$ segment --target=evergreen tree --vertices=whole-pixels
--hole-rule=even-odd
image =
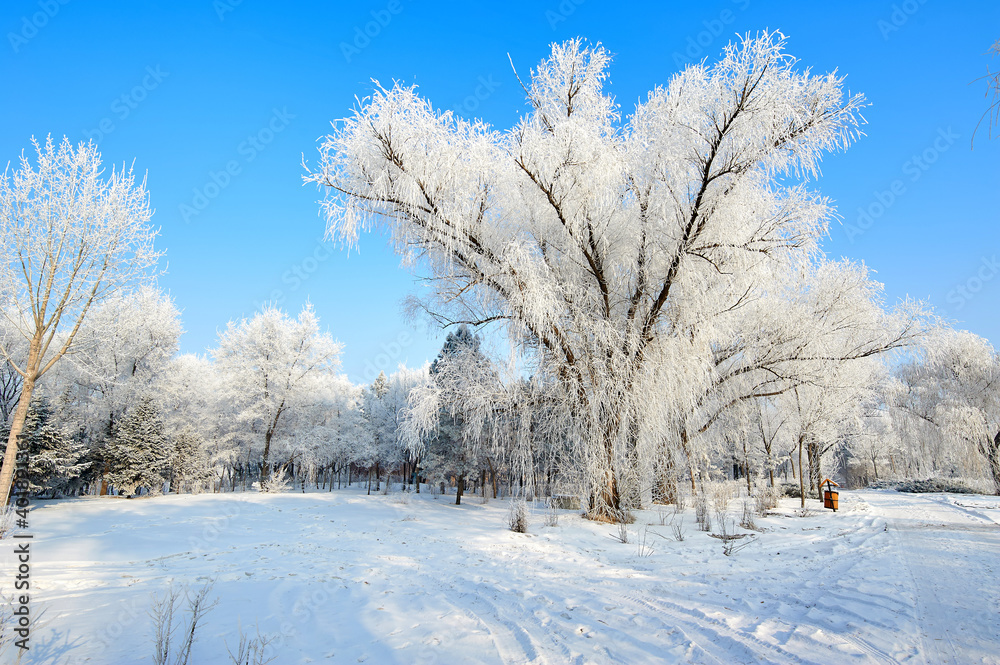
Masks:
[[[212,475],[207,454],[200,438],[189,429],[184,429],[174,439],[170,464],[171,491],[181,492],[185,489],[192,490],[200,487],[211,480]]]
[[[423,474],[431,481],[446,481],[454,476],[457,482],[456,505],[460,505],[467,476],[475,476],[484,465],[484,461],[468,440],[460,399],[462,383],[473,379],[467,375],[485,366],[489,362],[479,349],[481,340],[463,324],[454,332],[448,334],[444,346],[431,366],[430,371],[431,378],[443,388],[442,401],[436,432],[427,441],[425,454],[423,458]]]
[[[121,492],[133,496],[141,487],[153,492],[160,490],[165,479],[164,474],[168,467],[171,455],[170,445],[164,434],[164,427],[157,406],[150,397],[144,397],[120,420],[115,423],[112,435],[107,445],[105,454],[109,469],[106,481]]]
[[[26,475],[30,493],[35,494],[51,493],[52,497],[66,490],[69,485],[78,478],[88,465],[84,459],[84,447],[81,441],[53,423],[53,409],[46,398],[36,398],[31,402],[20,438],[19,449],[26,452],[28,461]]]

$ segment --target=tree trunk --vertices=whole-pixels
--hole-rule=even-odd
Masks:
[[[803,470],[803,438],[800,434],[798,442],[798,461],[800,496],[800,504],[802,508],[805,508],[805,499],[806,497]]]
[[[18,441],[23,428],[36,381],[35,371],[30,367],[33,357],[36,370],[39,360],[33,339],[31,352],[32,357],[29,357],[29,375],[23,380],[22,389],[11,425],[6,450],[0,470],[0,505],[5,505],[10,496],[17,464]]]
[[[263,453],[263,460],[261,468],[260,480],[262,488],[264,483],[268,479],[270,445],[273,434],[273,430],[270,429],[265,432],[265,445]]]
[[[1000,432],[998,432],[991,443],[987,437],[985,449],[984,447],[983,452],[986,456],[994,485],[994,491],[996,495],[1000,496]]]
[[[464,490],[465,480],[465,475],[459,475],[457,479],[457,485],[456,500],[455,505],[460,505]]]

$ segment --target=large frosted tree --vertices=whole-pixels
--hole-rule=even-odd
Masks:
[[[149,225],[150,211],[144,182],[136,183],[130,168],[104,173],[96,146],[92,143],[72,145],[67,138],[56,144],[50,137],[43,144],[34,140],[35,161],[22,154],[19,168],[5,171],[0,181],[0,293],[4,299],[2,312],[26,349],[23,360],[14,359],[15,352],[6,341],[0,347],[0,353],[22,379],[18,403],[13,416],[0,477],[0,503],[8,497],[13,478],[18,441],[37,382],[69,351],[90,309],[136,278],[146,276],[160,257],[153,249],[154,229]]]
[[[575,40],[556,45],[524,85],[530,111],[507,132],[437,111],[411,87],[378,88],[322,143],[320,164],[306,177],[327,189],[324,205],[331,233],[352,242],[374,223],[389,229],[398,252],[427,268],[435,287],[424,308],[443,323],[500,324],[541,374],[559,382],[577,456],[585,472],[593,515],[615,511],[634,489],[637,460],[652,453],[673,425],[663,417],[653,429],[642,420],[652,394],[664,413],[683,413],[695,407],[699,387],[711,369],[713,330],[732,311],[811,258],[833,212],[828,201],[805,186],[825,152],[846,148],[857,137],[862,96],[844,96],[840,76],[811,74],[784,52],[784,36],[770,32],[727,46],[719,63],[692,65],[655,90],[624,121],[614,100],[603,91],[609,62],[607,50]]]

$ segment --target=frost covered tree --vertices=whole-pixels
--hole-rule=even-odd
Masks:
[[[946,446],[956,457],[951,461],[956,469],[983,472],[993,483],[995,492],[1000,496],[1000,355],[988,341],[969,332],[945,330],[927,343],[923,358],[916,358],[900,367],[896,373],[899,380],[893,404],[918,425],[912,429],[915,436],[923,438],[943,437],[950,444]]]
[[[153,399],[147,395],[125,413],[124,417],[114,424],[111,436],[106,445],[105,455],[109,468],[106,480],[121,493],[131,496],[144,487],[150,494],[159,492],[164,482],[173,452],[169,440],[164,431],[164,425],[159,411]]]
[[[190,491],[198,491],[213,479],[213,475],[204,440],[195,433],[192,428],[187,427],[171,435],[168,447],[170,451],[168,479],[172,491],[181,492],[186,489]]]
[[[240,453],[226,436],[225,420],[230,415],[221,396],[222,386],[214,364],[204,357],[191,354],[183,354],[170,359],[158,372],[149,388],[157,397],[164,423],[174,442],[174,456],[171,461],[172,489],[195,489],[214,479],[221,484],[225,481],[224,474],[230,472]]]
[[[481,340],[464,324],[448,335],[441,351],[429,368],[429,381],[410,392],[406,427],[410,429],[410,450],[421,459],[421,473],[431,481],[445,482],[454,477],[457,483],[456,504],[460,506],[467,478],[480,472],[484,466],[482,439],[488,436],[481,421],[477,422],[476,405],[469,403],[482,394],[482,387],[491,383],[496,384],[489,361],[480,350]]]
[[[370,444],[361,456],[365,461],[370,473],[374,473],[377,492],[380,487],[382,469],[388,471],[392,466],[400,461],[399,456],[400,450],[395,446],[396,440],[384,399],[389,389],[389,382],[383,370],[364,391],[363,412],[371,435],[365,439]],[[371,488],[369,483],[369,493]]]
[[[3,466],[0,470],[0,502],[7,500],[12,482],[19,437],[37,382],[71,349],[90,309],[136,279],[147,275],[160,256],[153,249],[154,229],[149,225],[150,211],[144,182],[136,184],[131,169],[114,170],[105,178],[96,146],[91,143],[74,146],[65,138],[57,144],[49,137],[43,144],[33,140],[36,156],[34,163],[22,153],[18,170],[6,170],[0,180],[0,291],[5,299],[3,313],[27,348],[23,362],[11,357],[12,350],[5,341],[0,352],[22,378],[18,404],[12,419]]]
[[[843,78],[811,73],[786,54],[781,33],[765,33],[727,46],[719,63],[692,65],[652,92],[624,122],[613,99],[603,92],[609,61],[607,50],[574,41],[556,45],[524,86],[530,110],[511,130],[502,131],[437,110],[411,87],[378,88],[322,143],[320,165],[305,177],[329,192],[323,204],[331,233],[354,243],[362,230],[378,224],[390,230],[397,251],[427,268],[435,288],[423,307],[442,323],[501,324],[537,374],[561,385],[561,409],[595,516],[609,515],[636,494],[644,470],[676,432],[679,418],[697,408],[702,385],[711,380],[716,326],[749,297],[761,295],[812,256],[833,212],[829,201],[807,187],[824,153],[846,148],[857,136],[863,97],[842,94]],[[647,419],[650,395],[661,401],[662,417]]]
[[[417,368],[409,368],[401,364],[388,378],[387,389],[381,400],[383,411],[383,423],[387,432],[391,432],[393,439],[393,446],[404,463],[404,484],[411,480],[415,483],[417,492],[419,492],[419,483],[416,478],[420,460],[419,453],[408,448],[405,429],[409,411],[409,395],[415,389],[430,382],[430,364]]]
[[[270,476],[272,442],[288,416],[312,401],[311,394],[338,368],[342,345],[336,342],[329,333],[320,331],[318,319],[311,306],[307,305],[294,320],[275,307],[267,306],[251,318],[229,323],[227,330],[220,335],[219,348],[212,351],[226,397],[236,406],[239,431],[250,435],[260,447],[261,484]]]
[[[73,482],[88,465],[84,459],[85,450],[82,442],[57,423],[52,408],[47,398],[35,396],[29,408],[20,439],[23,451],[27,451],[27,466],[25,478],[28,482],[28,491],[35,494],[48,493],[55,496],[68,490]]]
[[[387,377],[382,371],[364,393],[364,413],[371,435],[366,439],[370,444],[370,448],[362,453],[361,458],[365,460],[368,466],[374,466],[377,490],[380,482],[380,472],[385,471],[387,475],[394,469],[401,469],[406,483],[406,470],[402,470],[403,465],[413,468],[415,452],[407,449],[405,439],[404,428],[408,407],[408,395],[413,388],[427,381],[428,368],[412,370],[401,364],[395,373]]]
[[[699,393],[692,409],[683,415],[678,427],[679,457],[687,460],[694,492],[697,473],[693,459],[699,456],[703,463],[711,443],[748,444],[747,430],[756,430],[759,413],[746,402],[767,398],[783,415],[784,420],[799,427],[800,441],[810,462],[810,477],[817,475],[821,456],[837,441],[836,435],[820,444],[819,432],[831,433],[819,423],[838,422],[843,413],[831,414],[834,409],[854,409],[868,395],[885,353],[914,344],[925,334],[927,316],[920,303],[906,301],[888,311],[883,305],[881,285],[871,280],[866,267],[854,263],[821,259],[784,276],[761,295],[747,295],[737,307],[717,317],[711,339],[699,340],[699,333],[692,333],[692,340],[708,345],[712,352],[708,371],[699,382],[691,381],[688,389]],[[805,397],[810,407],[803,411],[801,397]]]
[[[89,409],[88,420],[112,424],[126,410],[149,392],[177,351],[182,330],[179,312],[170,297],[148,285],[134,291],[116,293],[94,308],[81,328],[65,371],[68,379],[77,384]]]

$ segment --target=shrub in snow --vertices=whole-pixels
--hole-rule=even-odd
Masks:
[[[799,485],[794,483],[782,483],[781,488],[781,492],[783,496],[793,498],[801,498],[801,491]],[[807,498],[818,499],[818,495],[815,489],[807,488],[806,494]]]
[[[518,533],[526,533],[528,530],[528,510],[526,502],[522,499],[511,498],[507,517],[508,527],[511,531]]]
[[[755,522],[755,511],[751,499],[744,499],[742,503],[742,515],[740,525],[742,528],[756,531],[758,528]]]
[[[900,492],[917,493],[932,493],[941,492],[967,494],[975,494],[980,493],[960,481],[948,479],[928,479],[926,480],[908,480],[897,483],[895,489]]]
[[[696,495],[694,505],[696,522],[700,530],[707,532],[711,530],[712,526],[709,510],[708,501],[704,493]]]
[[[683,516],[677,521],[670,524],[673,537],[676,541],[681,542],[685,540],[685,532],[683,526]]]
[[[545,515],[545,526],[550,527],[558,526],[559,518],[558,512],[556,506],[551,497],[550,498],[547,503],[547,509]]]
[[[154,665],[188,665],[192,648],[200,622],[208,612],[216,605],[218,601],[208,602],[207,597],[212,587],[211,581],[192,595],[186,587],[183,591],[187,604],[187,620],[182,627],[180,621],[181,592],[171,584],[162,596],[155,597],[150,612],[154,630],[154,650],[153,659]],[[179,648],[174,641],[174,637],[178,628],[182,628]]]
[[[244,633],[242,626],[238,624],[239,640],[235,654],[226,644],[231,662],[235,665],[265,665],[277,659],[276,655],[268,657],[269,653],[274,650],[270,646],[276,637],[262,634],[258,625],[256,629],[256,636],[251,636]]]
[[[758,515],[763,517],[767,515],[769,511],[776,508],[780,497],[779,490],[775,487],[765,484],[758,484],[755,488],[752,498],[754,502],[754,507]]]
[[[285,468],[283,467],[272,471],[268,478],[263,481],[260,486],[261,493],[280,493],[289,490],[289,482],[286,476]]]

